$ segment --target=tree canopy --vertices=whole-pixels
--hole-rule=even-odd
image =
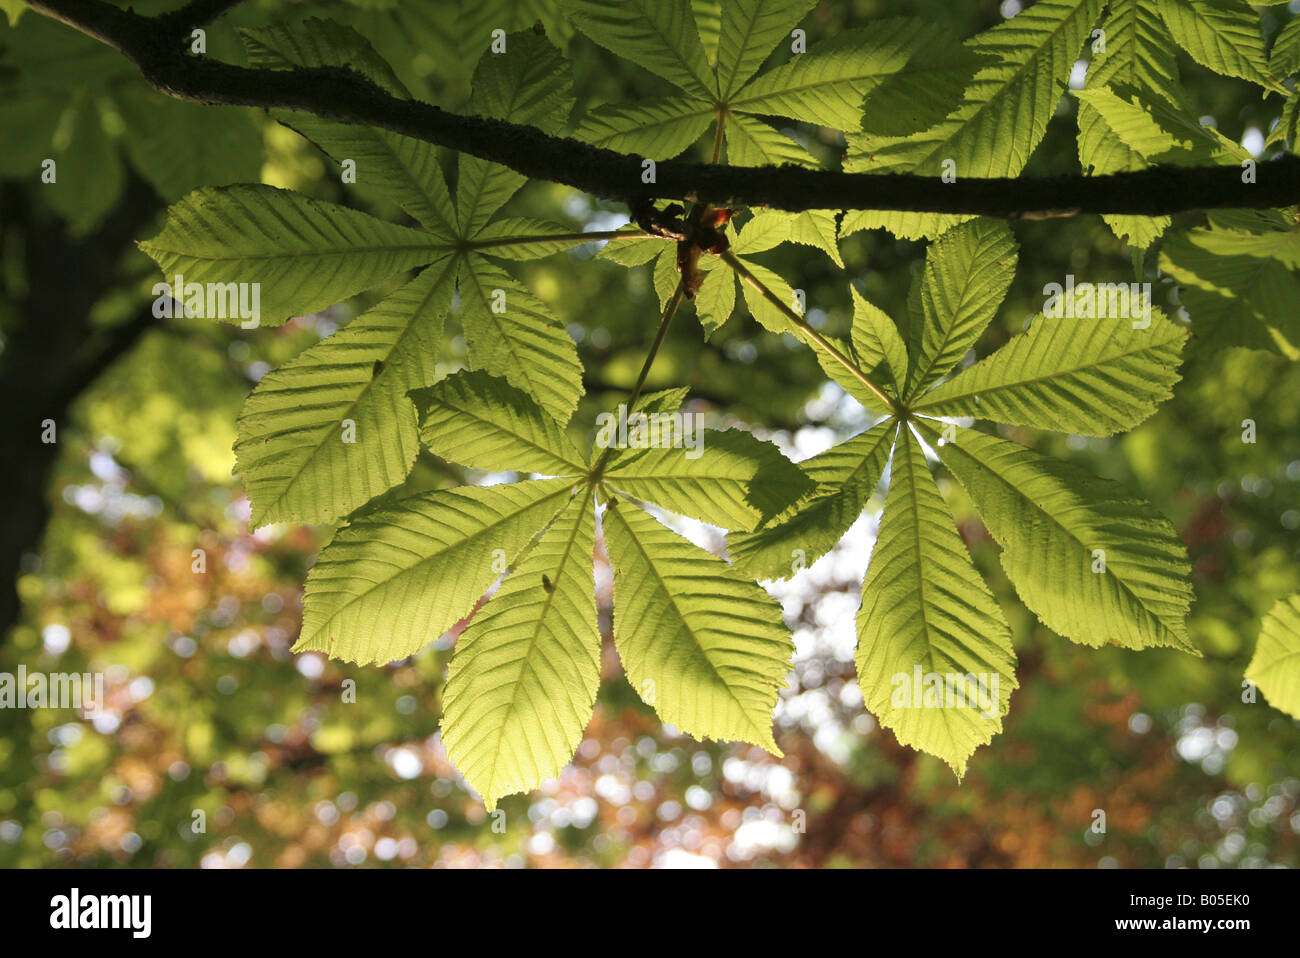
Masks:
[[[3,670],[102,673],[105,709],[0,710],[0,854],[20,863],[266,864],[463,863],[1293,864],[1300,823],[1296,719],[1300,719],[1300,288],[1300,161],[1294,157],[1300,22],[1285,5],[1221,0],[1051,0],[953,5],[686,0],[433,3],[38,0],[0,4],[3,245],[0,382],[14,412],[6,429]]]

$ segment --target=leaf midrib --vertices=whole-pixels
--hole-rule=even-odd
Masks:
[[[521,660],[524,664],[517,679],[513,684],[511,699],[505,710],[506,716],[513,715],[520,688],[524,685],[524,675],[533,669],[528,663],[538,642],[546,616],[561,589],[562,577],[569,561],[569,556],[588,516],[585,511],[576,518],[560,559],[556,566],[556,575],[553,586],[546,596],[529,638],[527,651]],[[492,770],[488,783],[488,794],[494,794],[497,779],[498,751],[507,720],[503,718],[494,737]],[[590,510],[594,506],[588,501],[580,504],[582,510]],[[577,629],[570,625],[570,631],[576,634]]]
[[[936,399],[930,398],[941,392],[945,386],[940,386],[926,394],[921,403],[912,407],[915,412],[952,402],[960,401],[1001,391],[1039,384],[1060,377],[1068,376],[1095,368],[1120,359],[1126,359],[1144,352],[1166,346],[1176,342],[1172,336],[1153,344],[1149,343],[1138,348],[1116,352],[1077,366],[1056,370],[1051,373],[998,383],[982,389],[970,389],[964,392],[946,394]],[[962,376],[975,371],[976,366],[967,371],[963,371]],[[987,357],[985,361],[996,358],[997,352]]]

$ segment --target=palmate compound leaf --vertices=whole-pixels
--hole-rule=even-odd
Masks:
[[[574,0],[564,6],[579,28],[597,42],[675,83],[685,95],[602,105],[588,112],[574,134],[583,142],[656,159],[679,155],[714,125],[714,143],[726,145],[726,159],[734,165],[816,164],[816,160],[800,143],[757,117],[779,116],[849,131],[858,128],[864,96],[875,90],[882,114],[912,122],[941,109],[937,104],[960,93],[961,86],[974,73],[975,58],[954,41],[942,42],[931,23],[920,20],[891,19],[877,22],[871,28],[816,41],[807,52],[798,52],[786,63],[750,80],[753,73],[783,42],[813,4],[807,0],[784,4],[773,0],[738,0],[721,5],[672,0],[617,5]],[[708,24],[708,42],[701,42]]]
[[[755,579],[785,579],[811,564],[831,550],[858,518],[883,474],[893,447],[898,422],[890,419],[799,464],[816,486],[809,496],[796,502],[751,533],[729,535],[728,551],[735,570]]]
[[[415,412],[405,394],[436,379],[435,361],[452,290],[453,260],[446,256],[339,331],[262,378],[244,405],[235,446],[236,468],[251,501],[253,527],[275,522],[330,522],[357,509],[405,480],[419,450]]]
[[[964,101],[943,121],[910,136],[851,135],[843,169],[850,172],[904,172],[940,176],[947,170],[958,177],[1015,177],[1021,173],[1046,132],[1072,68],[1104,6],[1104,0],[1040,0],[1017,15],[966,42],[969,49],[989,59],[966,88]],[[905,238],[939,235],[967,217],[946,214],[862,211],[847,215],[840,231],[845,235],[860,229],[885,228]]]
[[[852,354],[861,371],[885,380],[907,371],[917,398],[907,400],[904,425],[891,415],[875,428],[800,465],[817,484],[815,491],[750,533],[728,537],[735,570],[759,578],[787,578],[833,547],[861,511],[893,454],[885,516],[864,588],[858,671],[868,706],[905,741],[945,758],[960,775],[971,752],[998,730],[1016,679],[1005,623],[973,569],[925,464],[919,432],[966,488],[995,540],[1003,546],[1003,566],[1026,606],[1048,626],[1079,643],[1137,648],[1171,646],[1195,653],[1183,624],[1192,598],[1186,553],[1171,524],[1119,487],[1006,441],[935,421],[928,414],[973,412],[1041,426],[1107,433],[1139,423],[1170,390],[1185,332],[1155,312],[1147,325],[1143,300],[1125,303],[1124,318],[1080,319],[1072,328],[1042,317],[998,353],[926,393],[976,341],[998,307],[1014,273],[1015,246],[1006,228],[977,222],[960,226],[934,245],[909,300],[909,352],[890,318],[856,295]],[[920,623],[936,646],[969,655],[944,675],[917,661],[919,644],[899,640]],[[973,403],[973,381],[999,395],[985,407]],[[959,710],[984,691],[984,708]],[[898,584],[909,576],[924,586],[912,592]],[[965,642],[968,625],[984,645]]]
[[[781,623],[780,607],[762,589],[730,568],[726,563],[677,535],[627,500],[610,500],[603,517],[603,528],[614,573],[614,640],[630,684],[664,721],[695,737],[747,741],[780,756],[771,732],[771,713],[791,663],[794,643]]]
[[[707,339],[732,316],[737,301],[736,286],[740,288],[742,298],[752,317],[765,329],[773,333],[789,333],[799,338],[802,334],[779,308],[748,283],[743,281],[722,260],[711,257],[701,257],[699,266],[705,277],[695,300],[697,314]],[[653,283],[663,309],[681,281],[676,262],[675,244],[655,240],[636,244],[637,248],[601,254],[623,265],[641,265],[643,255],[654,256]],[[772,270],[748,258],[750,236],[746,235],[747,223],[730,247],[739,260],[775,297],[798,313],[804,307],[788,283]],[[786,224],[770,230],[764,225],[761,236],[755,236],[756,244],[767,250],[782,240],[773,240],[773,234],[787,236]]]
[[[452,762],[492,810],[500,796],[529,789],[558,774],[571,759],[591,716],[600,679],[601,636],[597,627],[593,571],[595,519],[589,491],[574,498],[458,638],[443,697],[442,739]]]
[[[1171,394],[1187,332],[1151,308],[1144,328],[1137,328],[1124,309],[1118,315],[1095,318],[1035,317],[1026,333],[1014,337],[999,350],[919,398],[911,409],[926,416],[962,417],[967,416],[1091,436],[1106,436],[1138,426]]]
[[[164,228],[151,240],[141,242],[139,247],[159,265],[169,282],[179,273],[186,283],[209,284],[202,316],[214,311],[206,303],[215,298],[226,314],[216,318],[272,325],[334,305],[401,272],[430,263],[446,251],[446,243],[433,234],[389,223],[363,213],[265,185],[200,188],[169,208]],[[250,307],[256,292],[258,317],[246,317],[231,308],[226,290],[234,291],[236,301],[246,292]],[[214,289],[224,290],[221,298],[211,296]]]
[[[491,490],[559,488],[556,498],[533,512],[533,530],[551,524],[533,545],[493,545],[496,569],[516,565],[461,636],[452,659],[442,736],[452,760],[490,807],[504,794],[532,788],[569,761],[589,717],[599,674],[591,569],[594,479],[580,476],[461,491],[480,497]],[[634,576],[652,572],[659,584],[651,589],[618,573],[615,578],[615,637],[633,683],[664,718],[701,737],[736,738],[772,747],[770,724],[777,682],[789,668],[790,642],[774,602],[751,582],[647,516],[629,499],[620,499],[617,508],[637,534],[620,539],[636,549],[628,567]],[[586,470],[559,422],[519,389],[478,372],[460,372],[410,395],[420,412],[421,435],[436,454],[481,468]],[[808,481],[771,446],[730,433],[705,433],[705,449],[720,441],[709,478],[698,477],[692,461],[673,469],[669,456],[686,457],[687,448],[596,447],[592,457],[604,464],[602,495],[610,497],[614,482],[636,482],[638,493],[692,513],[734,496],[739,485],[770,497],[791,472],[798,484],[784,494],[800,496]],[[426,563],[467,575],[454,560],[476,568],[474,552],[458,544],[421,560],[419,543],[402,542],[401,554],[385,555],[395,565]],[[418,592],[409,588],[368,623],[385,628],[390,615],[428,617]],[[670,417],[685,397],[684,388],[643,396],[635,411]],[[379,520],[402,525],[402,535],[430,505],[417,497],[405,500]],[[353,524],[327,547],[316,567],[330,563],[339,540],[354,550]],[[474,577],[471,585],[455,590],[456,611],[483,581]],[[355,594],[357,581],[345,581],[342,590]],[[789,500],[774,499],[769,506],[780,511]],[[645,474],[646,461],[655,461],[655,474]],[[382,536],[382,528],[369,528],[369,537]],[[448,618],[439,611],[434,629]],[[667,699],[646,692],[664,689]]]
[[[786,241],[819,248],[839,265],[843,265],[836,242],[836,224],[834,211],[816,210],[794,213],[762,209],[746,220],[731,243],[730,250],[779,299],[796,311],[802,311],[802,305],[789,285],[774,272],[748,258],[752,254],[764,252]],[[732,317],[737,300],[736,288],[739,284],[743,300],[757,322],[769,331],[799,333],[779,309],[740,278],[717,257],[701,257],[699,267],[705,276],[693,303],[707,339]],[[660,241],[654,268],[654,283],[662,306],[666,305],[679,281],[674,247]],[[625,265],[637,265],[644,261],[636,252],[629,257],[614,251],[606,256]],[[644,251],[653,254],[653,246],[646,246]]]
[[[1110,644],[1132,649],[1171,647],[1199,655],[1187,636],[1185,619],[1193,597],[1186,551],[1173,526],[1147,503],[1131,498],[1119,484],[1098,478],[1063,461],[1047,458],[1017,443],[954,426],[942,430],[937,421],[917,419],[915,425],[970,496],[991,536],[1002,546],[1002,566],[1024,604],[1048,627],[1075,642],[1094,647]]]
[[[1263,619],[1256,648],[1244,677],[1256,684],[1264,694],[1270,704],[1294,718],[1300,719],[1300,592],[1277,601]]]
[[[404,394],[432,382],[453,279],[461,272],[462,319],[471,365],[506,376],[537,393],[556,414],[568,415],[581,391],[581,369],[571,337],[543,304],[482,255],[519,259],[545,255],[573,246],[574,234],[537,219],[489,218],[518,185],[502,167],[476,167],[467,173],[478,187],[460,191],[465,217],[485,224],[458,242],[457,217],[440,167],[429,144],[373,130],[292,115],[286,118],[335,157],[355,157],[359,179],[406,207],[430,232],[400,234],[424,238],[433,266],[344,329],[264,379],[247,403],[236,451],[258,524],[274,521],[328,522],[353,511],[403,481],[417,453],[414,412]],[[252,60],[263,67],[348,66],[397,96],[407,95],[389,68],[357,32],[328,22],[312,20],[292,28],[277,26],[243,33]],[[532,69],[556,67],[559,53],[531,34],[513,38],[512,55],[486,58],[476,73],[475,107],[486,113],[546,124],[563,111],[567,84],[548,75],[535,85]],[[276,246],[277,207],[251,230],[241,230],[246,211],[230,197],[219,196],[209,212],[219,240],[248,245],[250,231],[259,244]],[[307,286],[375,252],[355,244],[337,259],[303,256],[303,250],[287,249],[289,277]],[[332,215],[335,210],[294,194],[271,193],[292,212],[300,208]],[[402,230],[346,210],[343,225],[353,218],[378,230]],[[263,187],[246,187],[255,200]]]
[[[901,742],[941,757],[962,778],[969,755],[999,732],[1017,681],[1010,631],[998,606],[974,566],[928,468],[920,443],[906,426],[899,431],[889,495],[863,587],[858,622],[857,671],[865,705]]]

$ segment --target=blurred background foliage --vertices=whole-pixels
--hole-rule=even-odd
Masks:
[[[0,710],[0,866],[424,866],[1265,866],[1300,862],[1300,728],[1262,700],[1243,703],[1242,678],[1264,611],[1300,586],[1300,368],[1270,354],[1189,345],[1177,393],[1141,429],[1114,439],[1086,439],[1005,427],[1004,435],[1126,483],[1179,526],[1195,566],[1192,633],[1205,656],[1076,647],[1036,625],[1000,571],[995,547],[954,482],[941,478],[975,558],[1010,617],[1021,666],[1005,732],[977,753],[961,786],[938,760],[903,749],[863,711],[852,668],[853,619],[875,522],[868,514],[830,557],[778,588],[799,653],[776,717],[782,761],[749,747],[693,742],[662,726],[625,683],[609,642],[609,570],[597,565],[607,679],[579,755],[560,779],[489,818],[449,765],[438,739],[439,697],[454,634],[401,663],[369,670],[289,651],[299,626],[302,579],[331,529],[276,527],[251,534],[231,450],[240,403],[260,376],[345,323],[374,300],[362,300],[261,331],[180,318],[156,325],[77,388],[43,493],[53,509],[40,546],[21,558],[21,619],[0,646],[0,671],[103,671],[107,706],[93,718],[68,710]],[[144,203],[147,218],[198,184],[259,180],[398,218],[402,213],[340,183],[330,160],[258,111],[183,105],[149,91],[120,56],[30,11],[0,34],[0,179],[30,204],[38,227],[91,237],[122,203]],[[539,19],[575,62],[576,117],[594,104],[665,93],[663,81],[574,35],[547,1],[289,3],[252,1],[209,31],[209,53],[240,61],[232,26],[325,14],[350,23],[370,38],[416,95],[453,110],[465,103],[473,61],[493,28],[520,29]],[[690,385],[692,408],[718,426],[743,423],[801,458],[865,426],[864,412],[825,380],[812,355],[741,316],[705,342],[689,309],[673,325],[649,386]],[[518,267],[518,274],[568,325],[580,347],[589,393],[574,420],[588,428],[632,383],[659,316],[649,265],[626,271],[585,248]],[[844,272],[816,249],[787,245],[757,257],[806,294],[812,323],[847,336],[850,283],[897,316],[925,247],[873,231],[843,240]],[[1015,225],[1022,252],[1016,287],[976,352],[998,347],[1043,305],[1042,285],[1070,274],[1100,282],[1132,278],[1131,258],[1098,217]],[[1015,1],[825,0],[805,20],[809,44],[885,15],[925,16],[966,37],[1016,12]],[[1275,122],[1279,102],[1183,61],[1185,81],[1207,121],[1238,141],[1253,142]],[[514,211],[594,230],[626,223],[626,210],[547,183],[531,183],[513,202]],[[88,314],[89,329],[111,329],[148,305],[156,276],[142,255],[128,248]],[[6,345],[23,330],[24,258],[6,231],[0,325]],[[1028,173],[1077,170],[1071,103],[1065,100]],[[464,482],[462,470],[425,456],[402,492]],[[836,131],[788,129],[830,165],[842,144]],[[1157,303],[1177,312],[1176,291],[1147,264]],[[40,159],[59,158],[59,189],[38,185]],[[451,371],[465,356],[452,326],[441,359]],[[1295,13],[1274,5],[1263,16],[1270,36]],[[720,551],[715,529],[685,530]],[[1242,442],[1244,419],[1257,423],[1257,442]],[[176,6],[136,0],[137,11]]]

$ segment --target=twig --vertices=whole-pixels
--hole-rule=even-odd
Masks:
[[[598,196],[636,204],[657,198],[676,198],[725,207],[771,207],[790,211],[864,209],[983,215],[1011,219],[1097,214],[1159,215],[1215,208],[1276,208],[1300,203],[1300,157],[1289,155],[1259,164],[1253,182],[1246,183],[1238,166],[1188,167],[1157,166],[1141,171],[1099,176],[1069,175],[1035,178],[962,178],[946,184],[939,177],[891,173],[848,173],[788,166],[742,167],[669,160],[658,162],[653,184],[642,182],[642,158],[544,134],[536,128],[483,117],[455,115],[419,101],[394,98],[353,70],[337,68],[247,69],[188,54],[176,34],[179,12],[151,19],[98,0],[28,0],[33,9],[53,17],[123,52],[157,91],[192,102],[303,111],[333,121],[379,127],[501,164],[531,178],[564,184]],[[233,3],[195,1],[183,9],[206,16],[228,10]]]

